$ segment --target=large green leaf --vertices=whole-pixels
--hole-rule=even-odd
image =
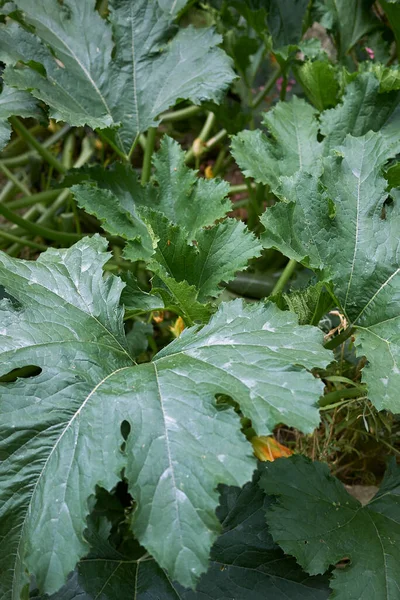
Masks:
[[[16,6],[23,11],[24,23],[34,28],[34,33],[24,30],[13,22],[2,28],[3,47],[0,56],[9,65],[4,76],[7,83],[20,89],[26,89],[49,105],[51,117],[76,125],[89,125],[95,128],[113,127],[106,134],[124,155],[128,155],[136,136],[158,122],[158,116],[178,99],[187,98],[197,103],[207,100],[219,101],[222,93],[234,77],[229,58],[217,46],[222,38],[212,30],[189,28],[180,30],[175,36],[171,23],[172,17],[160,7],[157,0],[109,0],[109,23],[94,10],[95,0],[64,0],[61,7],[57,0],[17,0]],[[18,59],[29,65],[23,69],[12,67]]]
[[[270,0],[266,3],[268,7],[268,16],[267,18],[269,30],[272,38],[274,50],[280,54],[285,61],[291,49],[296,47],[302,35],[303,21],[309,4],[308,0]]]
[[[232,138],[232,153],[245,175],[268,185],[275,191],[279,188],[281,177],[295,174],[299,170],[310,170],[322,154],[326,155],[342,143],[348,133],[358,138],[371,130],[380,132],[390,141],[396,142],[400,125],[400,92],[380,93],[380,83],[373,72],[359,74],[346,88],[342,102],[335,107],[322,112],[317,120],[317,111],[303,100],[294,97],[288,102],[280,102],[270,111],[264,115],[263,123],[268,129],[269,137],[260,131],[244,131]],[[325,101],[314,86],[311,99],[317,106]],[[318,131],[325,137],[321,143],[318,139]],[[320,61],[311,64],[322,65]]]
[[[11,128],[7,120],[10,117],[16,115],[23,117],[33,117],[41,119],[44,117],[44,113],[40,108],[36,100],[27,92],[17,90],[4,85],[0,95],[0,150],[2,150],[9,140],[11,132]]]
[[[280,177],[284,175],[291,175],[300,169],[310,168],[317,160],[323,150],[323,145],[317,141],[318,125],[316,118],[317,111],[303,100],[294,96],[290,102],[281,102],[272,110],[264,114],[263,122],[268,128],[274,139],[272,140],[259,130],[253,131],[243,131],[232,139],[232,152],[239,166],[247,177],[253,177],[256,181],[270,185],[274,191],[279,185]]]
[[[348,493],[339,481],[330,475],[328,465],[321,463],[313,463],[300,455],[289,459],[280,459],[268,465],[261,480],[262,489],[276,498],[276,502],[267,512],[267,521],[274,539],[287,553],[295,556],[299,564],[310,574],[322,573],[345,558],[350,559],[350,565],[335,570],[330,585],[334,591],[331,597],[337,600],[374,600],[378,599],[395,600],[399,599],[400,527],[400,470],[393,460],[377,495],[364,507]]]
[[[361,352],[367,356],[369,363],[363,372],[363,378],[368,384],[370,397],[377,408],[400,412],[398,389],[400,382],[400,346],[399,342],[400,324],[400,248],[397,241],[400,224],[399,191],[391,190],[393,201],[387,205],[387,183],[382,175],[383,164],[400,149],[392,145],[379,133],[371,132],[359,138],[348,136],[339,153],[324,159],[322,168],[315,167],[311,173],[301,172],[290,178],[282,178],[280,191],[282,202],[267,210],[261,220],[267,229],[261,238],[266,247],[275,247],[288,256],[314,268],[323,270],[325,278],[333,282],[334,292],[350,322],[359,329],[357,341]]]
[[[255,480],[243,488],[223,487],[217,512],[223,531],[212,548],[210,569],[202,577],[195,591],[190,591],[170,581],[150,556],[133,557],[130,553],[122,554],[113,549],[107,541],[102,539],[99,534],[92,536],[92,550],[88,557],[80,562],[75,572],[64,587],[49,600],[94,600],[100,596],[106,600],[129,597],[139,600],[219,600],[232,597],[238,600],[248,600],[250,592],[252,600],[260,600],[271,594],[275,600],[287,600],[288,596],[293,600],[325,600],[329,593],[326,577],[308,577],[293,560],[289,559],[273,541],[266,525],[265,513],[270,503],[258,485],[258,473]],[[102,523],[102,530],[107,535],[110,530]],[[34,595],[31,600],[40,600]]]
[[[280,421],[310,433],[319,421],[317,402],[323,386],[307,370],[326,366],[332,355],[322,347],[322,334],[315,328],[297,325],[294,314],[279,311],[273,304],[244,306],[241,300],[222,305],[206,327],[186,329],[181,337],[160,352],[151,363],[136,366],[128,351],[123,329],[123,314],[119,304],[122,285],[118,278],[102,276],[102,265],[109,259],[102,237],[86,238],[67,250],[47,250],[36,262],[22,261],[0,254],[0,282],[14,300],[3,300],[0,306],[2,314],[1,376],[30,365],[42,369],[39,375],[0,384],[1,418],[0,508],[1,566],[0,595],[17,600],[30,572],[34,574],[40,589],[50,594],[59,589],[80,558],[89,552],[84,532],[89,500],[97,485],[112,490],[123,471],[137,505],[131,526],[136,537],[171,577],[190,587],[207,568],[209,550],[220,528],[214,511],[218,503],[217,484],[242,485],[251,478],[254,464],[250,445],[241,433],[237,413],[214,400],[219,393],[233,397],[258,433],[268,433]],[[120,428],[125,420],[131,427],[125,443]]]

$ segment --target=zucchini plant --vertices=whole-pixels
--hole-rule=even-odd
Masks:
[[[339,410],[356,400],[368,434],[367,410],[389,428],[400,411],[400,178],[400,74],[397,55],[400,18],[397,2],[365,3],[291,0],[187,2],[183,0],[19,0],[1,2],[0,59],[4,64],[0,102],[1,170],[7,180],[0,198],[2,252],[0,256],[0,600],[38,599],[237,600],[279,599],[396,600],[400,597],[400,469],[391,458],[377,494],[363,506],[330,471],[330,461],[287,449],[286,458],[263,463],[261,449],[279,429],[315,441],[323,410]],[[262,291],[250,298],[239,277],[261,280]],[[42,139],[50,118],[51,135]],[[231,201],[238,191],[248,198]]]

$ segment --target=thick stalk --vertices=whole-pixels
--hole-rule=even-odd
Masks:
[[[166,122],[172,122],[187,119],[200,113],[204,109],[200,106],[193,106],[195,105],[174,111],[168,112],[160,116],[161,122],[165,123]]]
[[[148,131],[146,142],[146,146],[143,161],[142,171],[141,178],[141,184],[146,185],[150,179],[151,173],[151,162],[154,149],[157,129],[152,127]]]
[[[14,223],[35,236],[40,236],[51,240],[69,244],[77,241],[82,238],[82,235],[69,233],[65,233],[49,229],[40,225],[31,222],[14,213],[8,208],[4,204],[0,204],[0,213],[8,220]]]
[[[282,292],[285,286],[288,282],[293,274],[297,265],[297,261],[290,259],[279,278],[270,295],[274,295]]]
[[[327,407],[340,401],[340,400],[350,398],[365,397],[367,390],[366,386],[358,386],[360,387],[345,388],[340,390],[336,390],[329,393],[322,397],[319,402],[319,406],[327,409]]]
[[[331,340],[324,344],[324,347],[331,350],[334,349],[346,341],[354,332],[354,328],[350,327],[349,327],[338,335],[331,339]]]

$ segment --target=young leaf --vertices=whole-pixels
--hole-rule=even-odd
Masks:
[[[325,158],[322,171],[315,167],[312,173],[299,173],[291,178],[282,178],[281,194],[284,201],[267,210],[262,220],[266,230],[261,239],[267,247],[276,247],[288,256],[317,269],[323,269],[325,278],[332,281],[334,292],[351,324],[359,329],[358,343],[370,362],[363,372],[363,378],[368,384],[370,398],[378,409],[386,408],[395,412],[400,412],[398,389],[400,378],[399,360],[400,348],[398,341],[400,318],[398,299],[400,287],[399,248],[397,241],[400,224],[399,191],[391,190],[393,202],[387,203],[386,182],[381,173],[386,160],[397,151],[380,133],[371,132],[360,138],[348,136],[338,155]]]
[[[295,67],[294,71],[296,79],[302,86],[306,95],[312,104],[320,111],[336,105],[338,100],[339,86],[336,70],[326,57],[324,60],[318,59],[314,61],[308,60],[302,64]]]
[[[219,283],[232,280],[236,272],[246,268],[248,260],[259,255],[262,248],[257,238],[246,227],[243,222],[232,219],[227,219],[211,228],[202,230],[196,235],[196,245],[188,245],[185,233],[178,227],[173,226],[165,219],[155,212],[148,212],[148,221],[158,242],[153,258],[148,267],[162,278],[166,277],[172,277],[178,281],[186,281],[198,290],[198,298],[200,302],[204,302],[210,297],[217,297],[220,292]]]
[[[328,465],[321,463],[313,463],[300,455],[287,459],[281,459],[267,464],[260,483],[263,490],[277,499],[267,512],[267,521],[274,539],[287,553],[295,556],[299,564],[310,574],[324,573],[331,565],[335,565],[343,559],[350,559],[350,566],[335,569],[330,585],[334,591],[331,597],[340,600],[358,599],[373,600],[378,598],[397,599],[399,590],[398,581],[398,566],[400,562],[400,513],[399,509],[400,471],[393,460],[388,469],[380,489],[376,496],[364,507],[348,493],[339,481],[330,475]]]
[[[319,282],[304,289],[296,290],[290,290],[290,293],[283,293],[270,298],[281,310],[289,310],[297,315],[300,324],[304,324],[317,325],[323,316],[336,305],[332,294],[328,289],[328,286],[323,282]]]
[[[8,85],[29,91],[49,105],[51,117],[76,125],[87,124],[94,128],[113,127],[105,133],[122,154],[128,157],[134,140],[138,134],[157,124],[159,115],[179,99],[191,99],[195,104],[207,100],[220,101],[222,93],[234,78],[229,57],[217,46],[222,38],[209,28],[196,29],[192,27],[182,29],[174,36],[170,15],[163,11],[157,0],[109,0],[109,23],[95,11],[95,0],[64,0],[61,6],[57,0],[17,0],[15,4],[23,13],[24,24],[34,28],[34,33],[24,30],[12,22],[1,30],[4,43],[1,58],[9,64],[4,76]],[[28,67],[21,69],[11,66],[20,60]]]
[[[199,231],[203,228],[213,225],[215,221],[224,217],[231,207],[231,203],[227,198],[228,184],[220,180],[207,180],[197,177],[196,171],[190,169],[184,164],[185,153],[175,141],[166,136],[162,140],[159,152],[155,154],[153,161],[155,166],[154,181],[144,188],[139,183],[135,172],[131,168],[117,163],[112,170],[107,171],[99,167],[89,168],[73,173],[64,181],[64,186],[74,183],[72,190],[79,206],[97,217],[109,233],[120,236],[128,241],[125,251],[125,256],[132,261],[141,260],[149,260],[153,254],[158,240],[153,231],[149,230],[148,213],[144,208],[157,210],[156,223],[163,213],[171,223],[179,225],[188,243],[196,239]]]
[[[114,275],[103,279],[102,266],[108,259],[105,240],[97,236],[84,239],[67,250],[47,250],[36,262],[22,261],[0,254],[0,281],[13,300],[2,300],[0,307],[2,313],[1,376],[28,365],[40,368],[41,374],[0,385],[1,414],[0,521],[2,577],[0,583],[1,596],[17,598],[28,581],[28,572],[35,575],[39,588],[48,594],[58,590],[88,548],[84,533],[89,499],[97,485],[112,490],[123,472],[137,506],[131,526],[135,536],[172,578],[190,587],[207,568],[209,550],[220,528],[214,512],[218,503],[217,484],[242,485],[250,479],[255,464],[235,411],[220,408],[214,397],[220,393],[233,397],[258,434],[267,434],[281,421],[310,433],[318,423],[317,401],[324,386],[307,371],[315,367],[325,368],[332,355],[322,347],[322,334],[315,328],[298,326],[294,314],[279,311],[273,304],[244,306],[241,300],[222,305],[206,327],[185,329],[180,337],[158,354],[151,363],[135,365],[128,351],[123,329],[123,312],[119,306],[122,283]],[[128,422],[132,430],[124,444],[120,424]]]
[[[36,100],[28,93],[23,91],[19,91],[4,85],[0,95],[0,150],[2,150],[9,140],[11,132],[11,128],[7,120],[10,117],[16,115],[23,117],[33,117],[43,119],[44,113],[40,108]]]

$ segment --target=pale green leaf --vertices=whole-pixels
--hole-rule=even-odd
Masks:
[[[295,556],[299,564],[310,574],[323,573],[344,559],[350,559],[350,564],[334,570],[331,586],[334,592],[330,597],[336,600],[374,600],[378,599],[395,600],[399,597],[398,566],[400,562],[400,470],[393,461],[389,467],[377,495],[364,507],[348,493],[338,479],[332,477],[326,464],[313,462],[299,455],[288,459],[280,459],[267,465],[261,479],[261,486],[267,493],[275,497],[276,501],[267,512],[267,519],[273,538],[287,553]]]
[[[123,328],[123,312],[119,306],[122,283],[114,275],[103,279],[102,266],[108,259],[103,239],[97,236],[81,241],[67,250],[47,250],[36,262],[22,261],[0,254],[0,282],[14,300],[1,301],[1,376],[28,365],[42,369],[39,375],[0,384],[1,419],[0,508],[0,531],[1,597],[18,599],[32,572],[40,589],[47,593],[57,592],[77,563],[89,550],[84,534],[89,499],[98,485],[110,491],[124,474],[137,505],[131,526],[136,537],[171,577],[185,586],[193,586],[201,573],[207,570],[209,550],[220,529],[215,513],[218,502],[217,484],[241,485],[250,479],[255,464],[250,445],[241,433],[239,416],[231,409],[219,407],[214,398],[220,393],[233,397],[258,433],[267,434],[281,421],[310,433],[319,422],[316,404],[324,386],[308,371],[315,367],[325,368],[332,355],[322,347],[322,333],[313,327],[298,326],[294,314],[279,311],[273,304],[244,306],[241,300],[222,305],[206,327],[187,329],[149,363],[136,366],[128,351]],[[130,432],[122,450],[121,423],[128,421]]]
[[[314,106],[320,111],[336,105],[338,99],[339,89],[339,84],[337,78],[335,67],[326,59],[324,60],[318,59],[314,61],[309,60],[294,68],[296,79],[302,86],[307,97]]]
[[[234,77],[229,57],[216,46],[223,40],[210,28],[196,29],[190,26],[175,33],[171,20],[176,13],[167,14],[156,0],[109,0],[110,15],[107,22],[94,10],[95,0],[64,0],[61,7],[57,0],[17,0],[16,6],[23,11],[23,22],[34,28],[35,35],[19,27],[13,22],[2,28],[3,49],[0,55],[9,65],[5,73],[5,81],[20,89],[26,89],[49,105],[51,117],[76,125],[87,124],[94,128],[113,127],[104,133],[120,151],[127,156],[137,135],[160,122],[158,116],[179,99],[190,99],[196,104],[206,100],[219,101],[223,92]],[[28,66],[22,69],[12,67],[20,59]],[[37,63],[45,68],[38,71]]]
[[[326,136],[325,143],[325,154],[340,145],[348,134],[358,137],[364,135],[369,131],[379,131],[388,138],[392,136],[394,140],[398,137],[398,131],[400,124],[400,115],[397,111],[400,101],[400,92],[380,93],[380,85],[373,73],[362,73],[353,81],[348,84],[342,102],[332,109],[328,110],[321,114],[320,119],[321,124],[320,129],[322,134]]]

